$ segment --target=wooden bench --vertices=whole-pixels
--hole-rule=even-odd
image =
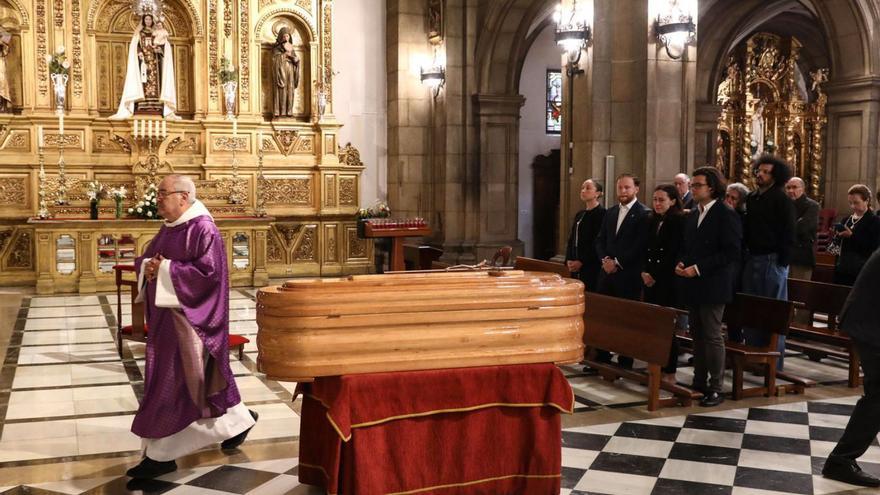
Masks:
[[[834,278],[835,266],[834,264],[817,263],[813,269],[811,280],[816,282],[829,283],[833,283]]]
[[[613,364],[587,359],[585,363],[596,369],[606,378],[625,378],[648,385],[648,410],[653,411],[663,406],[677,405],[690,406],[694,400],[703,397],[700,393],[679,385],[662,382],[661,368],[667,363],[676,329],[676,317],[678,313],[675,309],[587,292],[585,303],[585,328],[584,339],[587,347],[604,349],[647,362],[647,373],[622,368]],[[659,392],[661,388],[674,394],[672,398],[660,398]]]
[[[404,244],[404,261],[406,270],[428,270],[432,268],[432,263],[438,260],[443,255],[443,250],[431,246],[425,245]]]
[[[135,302],[138,294],[136,271],[134,265],[114,265],[117,294],[117,325],[116,340],[118,355],[122,358],[122,346],[123,340],[128,340],[145,343],[149,330],[144,317],[144,302]],[[128,287],[130,291],[131,317],[131,325],[122,326],[122,287]],[[243,347],[251,341],[242,335],[229,333],[228,344],[229,349],[236,349],[239,360],[243,360]],[[134,278],[125,278],[126,273],[134,274]]]
[[[567,266],[564,264],[525,257],[517,256],[514,261],[514,269],[517,270],[555,273],[565,278],[571,278],[571,273]]]
[[[803,304],[809,316],[806,322],[795,322],[791,324],[789,331],[790,336],[786,343],[788,347],[801,351],[815,362],[829,356],[838,357],[848,362],[848,387],[858,387],[860,383],[860,364],[856,349],[847,335],[837,329],[837,320],[852,287],[847,286],[794,279],[788,279],[789,299]],[[827,327],[816,326],[817,314],[826,321]]]
[[[726,305],[723,319],[728,332],[746,327],[770,336],[766,346],[751,346],[729,341],[725,341],[726,359],[733,372],[732,396],[735,401],[745,397],[778,395],[790,391],[801,394],[806,387],[814,386],[815,382],[782,372],[777,372],[776,365],[780,355],[777,349],[779,335],[787,335],[796,303],[740,293],[736,293],[733,303]],[[743,376],[747,369],[756,371],[764,376],[764,384],[759,387],[745,388]],[[677,336],[684,347],[693,349],[691,336]],[[791,386],[777,386],[776,381],[777,376],[793,383]]]

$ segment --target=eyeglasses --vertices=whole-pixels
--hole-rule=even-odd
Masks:
[[[187,191],[169,191],[159,190],[157,193],[157,198],[162,199],[168,196],[173,194],[182,193],[186,194],[189,192]]]
[[[697,189],[708,186],[708,184],[704,183],[698,183],[692,182],[689,187],[692,189]]]

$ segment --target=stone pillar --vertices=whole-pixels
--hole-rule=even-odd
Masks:
[[[716,147],[718,119],[721,114],[721,109],[720,105],[702,102],[696,103],[696,118],[693,157],[694,168],[706,165],[716,166],[716,159],[715,155]]]
[[[839,214],[849,211],[847,200],[847,189],[857,183],[867,184],[875,194],[880,186],[877,163],[880,158],[880,81],[874,78],[857,77],[841,80],[835,80],[825,86],[829,98],[827,107],[828,121],[826,132],[826,165],[824,173],[825,201],[824,207],[837,209]]]
[[[509,96],[483,95],[474,95],[480,134],[480,172],[479,213],[480,234],[476,248],[476,256],[478,260],[491,257],[499,247],[510,245],[519,253],[522,248],[522,242],[517,239],[518,213],[518,182],[519,118],[524,99],[521,95]]]

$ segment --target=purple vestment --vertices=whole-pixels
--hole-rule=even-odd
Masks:
[[[145,298],[148,333],[146,352],[144,396],[132,425],[132,432],[143,438],[162,438],[177,433],[196,420],[222,416],[227,410],[241,401],[229,364],[228,346],[229,288],[226,252],[219,230],[208,215],[201,215],[174,227],[163,225],[142,256],[136,259],[136,269],[141,270],[142,261],[158,254],[171,261],[170,271],[174,289],[180,303],[181,309],[161,308],[155,305],[156,282],[147,283]],[[203,397],[194,397],[194,390],[200,390]]]

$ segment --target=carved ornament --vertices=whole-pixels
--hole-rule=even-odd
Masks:
[[[240,98],[244,101],[249,101],[250,83],[250,68],[249,64],[250,56],[250,45],[249,30],[250,26],[249,15],[250,2],[246,0],[239,0],[239,43],[240,47],[239,66],[240,73],[239,82],[239,92]]]
[[[71,16],[72,54],[71,67],[72,90],[74,97],[79,98],[83,95],[82,44],[81,3],[81,0],[70,0]]]
[[[37,43],[36,52],[38,87],[40,94],[44,96],[48,93],[48,66],[46,61],[47,47],[47,30],[46,7],[46,0],[35,0],[36,4],[35,8],[36,16],[36,39]]]
[[[344,147],[340,147],[337,152],[339,163],[349,166],[354,166],[363,167],[364,165],[360,158],[359,150],[356,148],[349,142]]]
[[[19,230],[19,233],[15,240],[13,245],[7,256],[6,265],[9,268],[24,269],[33,269],[33,251],[32,232],[29,230]]]
[[[166,147],[166,154],[172,154],[176,152],[185,152],[196,153],[198,149],[196,136],[187,136],[183,138],[179,136],[172,139]]]
[[[264,185],[264,189],[262,194],[267,204],[297,205],[304,206],[310,206],[312,203],[312,180],[309,178],[266,178]]]
[[[351,259],[356,258],[367,258],[367,241],[358,237],[355,230],[351,229],[348,233],[348,254],[347,258]]]
[[[19,178],[11,177],[0,178],[0,206],[27,206],[26,199],[27,179],[23,177]]]
[[[220,136],[218,137],[214,137],[213,142],[213,151],[227,152],[236,151],[244,151],[248,149],[249,137],[238,137]]]
[[[66,133],[63,135],[46,133],[44,136],[44,148],[56,148],[62,145],[66,148],[77,148],[82,149],[82,143],[80,134],[70,134]]]
[[[29,135],[25,132],[12,131],[8,136],[3,147],[4,150],[29,150]]]
[[[357,179],[354,177],[340,177],[339,182],[339,206],[355,206],[358,204],[357,183]]]

